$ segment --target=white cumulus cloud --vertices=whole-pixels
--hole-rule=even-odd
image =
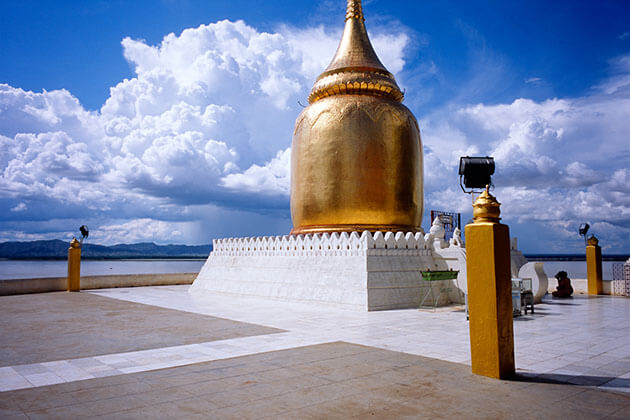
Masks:
[[[321,26],[302,29],[284,26],[273,32],[262,32],[241,21],[222,21],[166,35],[156,46],[131,37],[122,40],[123,53],[136,75],[111,87],[109,96],[99,111],[87,111],[68,90],[32,92],[0,83],[0,209],[3,238],[51,237],[54,226],[74,224],[89,217],[94,233],[101,231],[103,242],[118,242],[132,231],[131,241],[183,242],[192,237],[199,241],[212,237],[212,225],[225,234],[228,218],[238,233],[277,233],[267,228],[286,229],[290,178],[290,145],[294,122],[314,80],[332,58],[341,32]],[[471,200],[457,189],[457,166],[459,155],[493,155],[498,163],[495,183],[505,219],[521,225],[547,229],[559,238],[570,238],[573,225],[586,220],[608,236],[608,246],[627,247],[630,230],[630,162],[628,112],[630,108],[630,55],[611,59],[611,74],[583,96],[536,101],[519,97],[508,103],[484,104],[451,103],[425,116],[419,115],[425,149],[425,207],[466,212]],[[377,27],[372,39],[377,53],[387,68],[404,80],[420,80],[413,69],[405,69],[405,51],[412,38],[401,29],[393,33]],[[409,88],[408,103],[422,103],[423,92]],[[23,220],[38,221],[33,229],[19,228]]]
[[[521,225],[517,228],[531,236],[533,229],[550,230],[566,225],[565,233],[575,237],[574,227],[587,220],[594,226],[606,226],[607,246],[614,252],[621,252],[628,247],[627,237],[630,233],[630,209],[628,171],[630,164],[630,127],[627,123],[630,106],[630,89],[595,87],[590,94],[574,98],[550,99],[539,102],[522,98],[507,104],[451,106],[450,113],[440,109],[427,117],[423,137],[428,152],[425,161],[426,168],[440,168],[442,174],[457,174],[457,156],[474,155],[495,156],[497,170],[494,179],[504,218]],[[457,179],[449,175],[436,176],[430,169],[426,177],[430,187],[427,199],[429,208],[449,209],[470,212],[470,198],[450,188]],[[576,252],[579,248],[579,242],[562,244],[556,252]],[[617,65],[614,75],[603,81],[601,87],[624,79]],[[540,234],[548,250],[556,247],[552,234]],[[616,63],[625,61],[619,58]]]
[[[290,148],[293,126],[315,78],[327,65],[335,50],[341,32],[323,27],[300,29],[284,26],[273,32],[261,32],[242,21],[231,22],[227,20],[184,30],[181,34],[167,34],[158,45],[149,45],[144,40],[126,38],[122,40],[123,53],[136,75],[111,87],[109,96],[99,111],[87,111],[68,90],[31,92],[7,85],[0,86],[0,207],[5,215],[6,231],[16,231],[18,220],[77,220],[88,217],[100,220],[98,229],[112,233],[103,240],[113,240],[115,234],[133,226],[126,224],[143,221],[147,238],[169,241],[179,238],[168,233],[167,225],[178,223],[205,223],[222,213],[210,209],[214,207],[264,213],[276,213],[284,227],[288,213]],[[382,50],[383,61],[396,73],[404,66],[403,51],[409,39],[404,33],[385,33],[374,36],[375,47]]]

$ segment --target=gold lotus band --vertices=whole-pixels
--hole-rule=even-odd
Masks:
[[[393,77],[390,73],[362,72],[353,71],[351,72],[340,72],[327,75],[317,80],[308,98],[310,104],[325,97],[342,94],[368,94],[387,97],[402,103],[404,96],[393,79]]]

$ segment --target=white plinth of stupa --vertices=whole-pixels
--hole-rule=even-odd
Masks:
[[[354,232],[350,234],[345,233],[221,239],[213,241],[213,250],[190,289],[192,293],[203,291],[224,294],[262,297],[294,301],[327,304],[369,311],[391,309],[416,308],[429,287],[434,287],[434,295],[438,296],[440,305],[463,302],[463,296],[458,287],[458,280],[452,280],[452,287],[447,288],[437,282],[430,284],[423,282],[421,272],[428,270],[445,270],[459,266],[457,256],[441,257],[421,233],[366,232],[360,233]]]
[[[190,289],[191,293],[206,292],[244,296],[252,296],[307,303],[326,304],[368,311],[379,310],[417,308],[432,288],[432,303],[441,306],[455,303],[462,304],[467,290],[466,253],[458,230],[448,244],[444,239],[444,228],[437,217],[428,233],[363,232],[242,238],[217,239],[213,241],[213,250]],[[518,249],[515,239],[511,248],[513,277],[532,278],[534,297],[538,303],[547,289],[547,279],[541,263],[529,263]],[[455,270],[459,272],[455,280],[428,282],[422,280],[422,271]]]

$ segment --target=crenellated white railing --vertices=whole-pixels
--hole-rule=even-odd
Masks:
[[[431,249],[425,241],[422,233],[402,232],[378,232],[372,233],[365,231],[361,233],[355,232],[349,233],[331,233],[259,237],[230,238],[213,240],[213,250],[210,256],[294,256],[317,255],[387,255],[393,254],[402,255],[431,255]]]

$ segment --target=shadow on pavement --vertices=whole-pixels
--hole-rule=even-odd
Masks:
[[[537,374],[539,373],[517,373],[513,379],[515,381],[537,383],[559,384],[585,386],[600,386],[604,385],[609,388],[618,388],[626,392],[630,392],[630,378],[621,378],[608,376],[586,375],[576,375],[549,373]]]

